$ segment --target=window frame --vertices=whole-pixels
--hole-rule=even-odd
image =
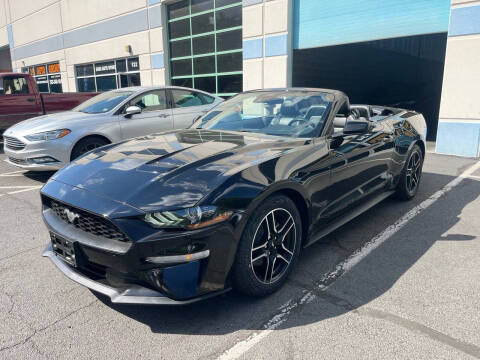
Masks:
[[[165,97],[165,101],[166,107],[163,109],[148,110],[142,109],[142,113],[147,112],[160,111],[167,110],[171,109],[171,105],[170,98],[168,95],[167,89],[154,89],[156,90],[151,90],[135,95],[129,100],[128,99],[124,105],[123,106],[123,110],[122,108],[121,113],[125,113],[126,108],[130,106],[135,106],[137,105],[131,103],[138,98],[143,97],[155,92],[163,92]]]
[[[114,76],[115,80],[116,88],[110,90],[120,89],[126,87],[121,87],[121,82],[120,75],[139,75],[139,86],[141,85],[140,70],[139,56],[127,57],[117,58],[77,64],[74,65],[75,83],[77,92],[88,92],[90,91],[80,91],[78,85],[78,79],[93,78],[94,82],[95,89],[90,92],[98,92],[110,91],[111,90],[98,91],[97,78],[112,76]],[[114,68],[114,72],[97,74],[96,66],[99,64],[108,63],[113,61]],[[93,75],[77,76],[77,67],[83,66],[87,66],[92,64],[93,68]],[[132,59],[136,59],[138,63],[138,69],[134,70],[129,70],[129,60],[134,60]],[[117,68],[117,62],[124,61],[126,71],[119,72]]]
[[[240,48],[223,51],[217,51],[217,34],[242,30],[243,26],[243,18],[241,25],[222,29],[217,29],[217,23],[216,14],[221,11],[238,7],[242,12],[242,1],[238,0],[230,4],[216,7],[216,1],[213,0],[213,9],[192,13],[192,1],[188,0],[188,15],[179,16],[174,18],[170,18],[169,10],[167,5],[167,39],[168,44],[167,48],[169,61],[169,72],[171,84],[174,80],[191,79],[192,84],[192,88],[195,88],[195,79],[203,77],[215,77],[215,92],[211,93],[217,96],[231,97],[237,94],[236,92],[228,93],[223,93],[219,92],[218,77],[226,75],[239,75],[243,77],[243,68],[237,71],[223,72],[219,72],[218,67],[218,56],[221,55],[236,53],[243,53],[242,43],[240,41]],[[213,14],[213,31],[195,34],[192,31],[192,19],[207,14]],[[199,54],[194,54],[194,48],[193,43],[194,39],[207,36],[213,35],[214,41],[214,47],[213,51]],[[210,73],[204,73],[200,74],[195,72],[194,63],[194,59],[213,56],[215,57],[214,72]],[[190,34],[186,36],[171,38],[170,33],[170,24],[188,19],[190,26]],[[190,55],[175,57],[171,57],[171,45],[177,41],[183,41],[189,39],[190,47]],[[190,75],[173,75],[173,62],[178,60],[190,60],[192,68]],[[244,89],[239,89],[240,93]]]
[[[37,85],[39,92],[43,94],[53,94],[51,93],[58,94],[63,93],[63,84],[61,76],[61,68],[60,61],[49,62],[22,67],[21,70],[22,73],[31,75]],[[60,80],[61,92],[51,92],[50,75],[60,75]],[[48,92],[40,91],[40,86],[39,88],[37,79],[41,77],[47,77],[47,82]],[[41,66],[45,66],[45,74],[37,75],[36,72],[36,68]],[[55,72],[50,72],[49,67],[52,65],[58,65],[59,71]],[[32,73],[31,69],[33,71],[33,75]]]

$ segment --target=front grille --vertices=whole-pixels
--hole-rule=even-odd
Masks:
[[[25,159],[20,159],[9,157],[8,156],[8,160],[13,163],[15,164],[24,165],[28,165],[29,163],[29,161]]]
[[[25,148],[26,144],[19,140],[13,137],[4,136],[4,140],[5,146],[6,147],[13,150],[21,150]]]
[[[85,232],[98,236],[127,243],[128,239],[125,234],[118,230],[114,224],[99,216],[91,214],[87,212],[65,204],[50,200],[50,207],[56,215],[64,221]],[[70,212],[71,218],[67,217]]]

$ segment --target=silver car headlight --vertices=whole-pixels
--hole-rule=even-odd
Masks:
[[[192,230],[201,228],[219,223],[228,220],[232,214],[232,211],[228,211],[219,209],[215,206],[198,206],[196,207],[172,211],[155,212],[146,214],[142,219],[152,226],[158,228],[186,228]]]
[[[43,141],[56,139],[61,138],[67,135],[71,132],[69,129],[60,129],[58,130],[48,131],[34,134],[25,136],[25,138],[29,140],[30,141]]]

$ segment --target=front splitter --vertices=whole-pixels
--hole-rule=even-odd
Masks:
[[[230,288],[223,290],[214,292],[198,297],[186,300],[174,300],[157,291],[138,285],[132,285],[127,288],[115,288],[93,280],[82,274],[68,264],[54,253],[50,243],[45,249],[42,256],[50,258],[50,259],[62,273],[70,279],[96,292],[107,296],[111,299],[112,303],[133,304],[169,305],[185,305],[216,296],[226,292],[230,290]]]

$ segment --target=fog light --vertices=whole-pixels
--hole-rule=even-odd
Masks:
[[[54,162],[58,162],[59,161],[51,157],[48,156],[46,157],[33,158],[31,159],[34,163],[39,164],[41,164]]]
[[[156,264],[163,264],[182,263],[194,261],[206,258],[209,256],[209,250],[205,250],[200,252],[190,254],[180,255],[165,256],[147,257],[145,260],[148,262]]]

